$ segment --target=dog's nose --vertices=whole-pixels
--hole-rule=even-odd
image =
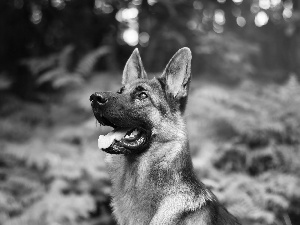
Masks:
[[[101,105],[105,104],[108,100],[104,95],[103,97],[103,94],[96,92],[96,93],[91,95],[90,97],[90,101],[94,101]]]

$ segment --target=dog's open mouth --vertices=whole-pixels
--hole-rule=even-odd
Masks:
[[[98,141],[98,148],[109,153],[116,154],[129,154],[134,152],[138,152],[144,148],[147,142],[147,131],[146,131],[141,128],[117,128],[105,135],[100,135]]]
[[[150,132],[143,128],[139,127],[130,128],[124,127],[118,127],[114,124],[109,121],[105,118],[98,118],[97,119],[100,124],[106,126],[110,126],[114,128],[114,130],[105,135],[100,135],[98,141],[98,147],[102,150],[111,154],[137,154],[144,150],[148,146],[149,142]]]

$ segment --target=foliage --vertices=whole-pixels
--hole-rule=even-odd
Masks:
[[[232,83],[239,82],[245,79],[251,78],[256,71],[256,70],[251,60],[260,53],[259,46],[240,39],[234,35],[229,33],[222,36],[218,35],[214,33],[209,33],[203,36],[199,39],[199,43],[195,50],[196,61],[202,59],[203,65],[198,66],[206,71],[210,71],[207,78],[213,80],[217,80],[221,82]],[[213,64],[209,63],[213,61]]]
[[[98,48],[87,53],[77,61],[74,58],[75,46],[69,45],[64,48],[61,52],[44,57],[45,58],[39,57],[28,58],[22,61],[20,65],[25,65],[28,69],[31,77],[30,82],[33,82],[32,86],[36,87],[37,90],[57,90],[66,89],[66,87],[74,85],[83,83],[85,78],[89,77],[93,71],[95,65],[99,60],[102,57],[109,53],[109,47],[105,46],[101,46]]]
[[[208,182],[221,201],[228,205],[229,210],[244,220],[246,224],[286,224],[285,220],[290,216],[299,215],[300,193],[298,186],[300,185],[300,141],[299,136],[300,122],[300,112],[299,108],[300,100],[299,83],[295,76],[291,76],[287,83],[281,86],[269,86],[263,89],[259,88],[251,82],[243,84],[238,90],[232,90],[216,89],[212,90],[206,89],[198,89],[198,98],[202,99],[199,105],[205,114],[195,117],[197,112],[192,109],[192,121],[198,120],[199,131],[206,128],[203,140],[207,142],[210,138],[215,144],[209,157],[212,166],[205,170],[208,178]],[[202,127],[203,120],[210,121]]]

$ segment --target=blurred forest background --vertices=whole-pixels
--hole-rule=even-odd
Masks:
[[[98,126],[90,108],[89,97],[94,91],[105,90],[115,91],[120,87],[122,70],[126,61],[135,47],[139,48],[146,70],[154,76],[162,71],[170,58],[179,48],[186,46],[191,48],[193,54],[192,69],[193,77],[188,107],[186,115],[190,140],[190,146],[197,175],[210,187],[224,205],[245,224],[270,225],[300,225],[300,12],[300,0],[104,0],[0,0],[0,224],[7,225],[115,225],[109,205],[110,183],[103,160],[104,154],[97,149],[97,141],[99,134],[106,132],[106,128]]]

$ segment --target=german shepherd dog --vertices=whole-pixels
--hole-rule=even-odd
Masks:
[[[112,181],[112,201],[113,213],[120,225],[235,225],[240,224],[226,209],[222,207],[212,192],[202,183],[198,181],[194,173],[189,150],[186,127],[183,117],[188,97],[189,84],[191,79],[191,51],[187,48],[182,48],[173,56],[160,77],[148,81],[138,50],[135,49],[126,64],[123,72],[122,83],[123,87],[115,93],[109,92],[97,92],[91,95],[90,99],[94,115],[100,124],[114,128],[114,130],[106,135],[100,135],[98,142],[99,148],[108,153],[107,160]]]

